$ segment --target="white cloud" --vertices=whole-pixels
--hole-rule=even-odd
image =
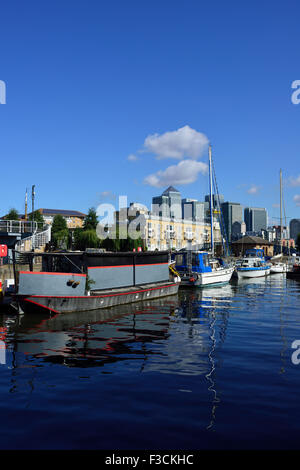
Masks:
[[[185,157],[187,157],[195,160],[202,156],[207,148],[209,142],[206,135],[195,130],[187,125],[177,130],[166,132],[160,135],[156,133],[157,134],[149,135],[145,140],[143,149],[139,152],[146,153],[153,153],[158,159],[169,158],[173,158],[181,160]]]
[[[290,186],[295,187],[300,186],[300,175],[297,176],[299,177],[293,178],[295,177],[290,177],[289,180],[289,184]]]
[[[258,193],[260,188],[258,187],[260,186],[252,185],[247,191],[248,194],[256,194]]]
[[[188,184],[192,183],[196,181],[199,173],[206,174],[208,167],[205,163],[192,160],[184,160],[175,165],[170,166],[165,170],[161,170],[153,174],[148,175],[144,180],[144,183],[154,187],[162,187],[172,185],[181,185]]]
[[[128,161],[137,161],[138,159],[138,157],[136,155],[132,154],[131,154],[127,157]]]
[[[299,206],[300,208],[300,195],[298,194],[299,195],[295,195],[294,198],[293,198],[296,205],[297,206]]]

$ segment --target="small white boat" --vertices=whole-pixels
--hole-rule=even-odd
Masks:
[[[270,269],[270,273],[286,273],[287,271],[287,264],[281,262],[279,263],[273,264]]]
[[[182,286],[188,286],[201,287],[224,284],[229,282],[232,276],[234,269],[234,267],[228,264],[220,258],[214,258],[210,253],[202,251],[194,251],[192,252],[186,251],[175,254],[176,266],[176,272],[178,272],[180,277]]]
[[[264,258],[263,250],[259,249],[250,249],[252,250],[247,250],[245,256],[240,264],[236,267],[236,271],[238,275],[238,278],[247,278],[262,277],[270,274],[271,265],[267,264]]]
[[[252,259],[248,261],[246,259],[237,270],[238,276],[240,278],[245,278],[262,277],[270,274],[270,266],[267,265],[259,260]]]

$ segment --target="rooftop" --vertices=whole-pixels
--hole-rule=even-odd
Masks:
[[[247,235],[241,238],[236,241],[232,242],[234,244],[252,244],[269,245],[273,245],[273,243],[261,237]]]
[[[167,195],[171,192],[175,192],[179,194],[180,194],[180,192],[172,186],[170,186],[161,194],[163,195]]]
[[[44,215],[59,215],[57,214],[64,216],[71,216],[83,218],[87,215],[83,213],[78,211],[72,210],[51,209],[42,208],[38,210]]]

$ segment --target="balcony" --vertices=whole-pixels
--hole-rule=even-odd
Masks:
[[[184,231],[184,236],[185,240],[190,240],[194,239],[194,233],[189,231],[185,232]]]
[[[165,233],[165,238],[168,239],[175,239],[176,237],[176,232],[171,230],[166,230]]]

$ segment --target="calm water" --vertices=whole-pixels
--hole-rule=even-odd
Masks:
[[[82,314],[68,314],[52,317],[28,315],[17,317],[5,315],[0,316],[0,340],[6,343],[5,356],[1,350],[0,381],[0,449],[191,449],[272,449],[299,448],[300,424],[300,365],[294,365],[291,360],[293,340],[300,339],[300,284],[279,274],[262,279],[256,279],[204,290],[181,290],[178,296],[109,310]]]

